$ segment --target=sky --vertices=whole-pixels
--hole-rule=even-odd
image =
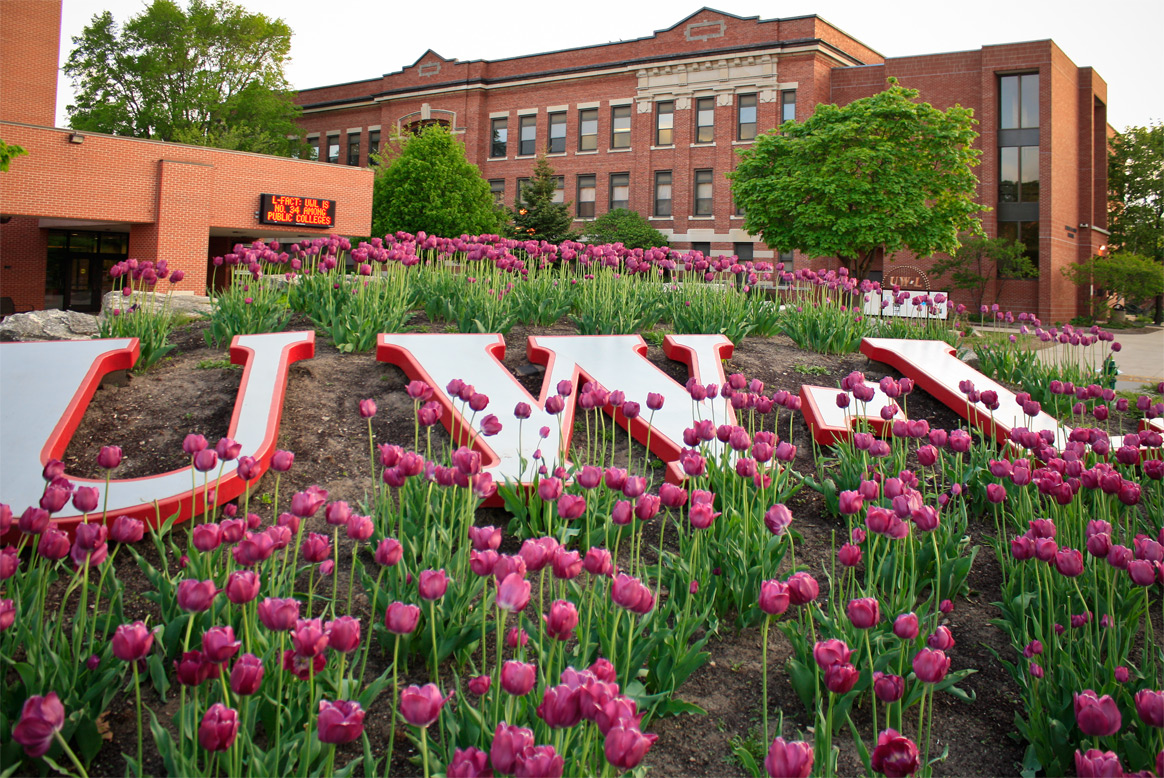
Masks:
[[[586,0],[582,2],[483,2],[479,0],[444,0],[417,2],[390,0],[240,0],[248,10],[284,19],[295,33],[287,75],[292,87],[300,89],[371,78],[412,65],[429,47],[446,58],[462,60],[495,59],[646,37],[698,11],[701,0]],[[984,45],[1052,38],[1076,65],[1093,67],[1108,84],[1108,120],[1117,130],[1164,121],[1164,82],[1159,57],[1164,35],[1164,3],[1159,0],[1061,0],[1054,2],[1027,0],[980,0],[974,4],[934,0],[891,0],[887,4],[848,0],[709,0],[710,7],[742,17],[783,18],[816,14],[887,57],[976,49]],[[94,14],[108,9],[120,23],[143,11],[148,0],[63,0],[61,64]],[[58,88],[57,124],[67,126],[65,107],[73,97],[70,80],[61,73]]]

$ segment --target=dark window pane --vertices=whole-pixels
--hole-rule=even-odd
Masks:
[[[1039,113],[1039,75],[1035,73],[1021,76],[1020,90],[1021,94],[1021,114],[1020,119],[1022,128],[1036,128],[1040,126]]]
[[[327,135],[327,163],[337,164],[339,161],[339,150],[340,148],[338,135]]]
[[[710,255],[711,251],[711,246],[710,242],[692,242],[692,251],[698,251],[706,257]]]
[[[595,214],[596,175],[580,175],[577,179],[578,190],[577,197],[577,206],[576,210],[578,218],[592,218]]]
[[[369,131],[369,164],[377,164],[373,156],[374,155],[379,153],[380,139],[380,130]]]
[[[629,208],[629,173],[611,174],[610,209],[612,210],[618,208]]]
[[[612,109],[612,133],[611,148],[629,148],[631,144],[631,106],[617,106]]]
[[[536,115],[526,115],[519,118],[520,126],[519,155],[524,156],[534,155],[536,152],[536,123],[537,119]]]
[[[565,201],[564,194],[564,186],[565,176],[556,176],[556,187],[552,198],[552,202],[557,203],[562,203]]]
[[[549,115],[549,142],[548,149],[549,153],[564,153],[566,150],[566,113],[553,113]]]
[[[1039,267],[1039,221],[1022,223],[1020,232],[1022,241],[1026,247],[1026,256],[1030,258],[1035,267]]]
[[[1037,202],[1039,198],[1039,148],[1035,146],[1021,147],[1020,156],[1021,161],[1020,172],[1020,201],[1025,202]]]
[[[741,262],[754,260],[754,243],[748,242],[736,242],[733,247],[733,252]]]
[[[796,90],[790,90],[782,92],[782,107],[781,122],[795,120],[796,110]]]
[[[713,212],[713,171],[709,170],[695,170],[694,203],[693,216],[711,216]]]
[[[493,157],[505,157],[507,153],[507,118],[495,118],[491,120],[491,134],[492,138],[490,156]]]
[[[711,143],[714,139],[714,118],[715,98],[698,98],[696,102],[696,143]]]
[[[83,252],[88,253],[97,251],[97,234],[90,232],[72,232],[70,235],[69,250],[74,253]]]
[[[503,178],[498,180],[490,180],[490,189],[495,204],[501,204],[504,202],[505,192],[505,182]]]
[[[360,144],[359,135],[348,137],[348,145],[347,164],[350,166],[358,166],[360,159]]]
[[[1019,163],[1019,147],[1002,147],[1000,151],[999,196],[999,202],[1018,202]]]
[[[656,106],[656,146],[666,146],[673,145],[673,135],[674,101],[659,102]]]
[[[672,175],[670,171],[660,171],[655,174],[655,179],[654,216],[667,217],[671,216],[672,210],[671,206],[672,200]]]
[[[1000,80],[999,92],[1000,96],[1000,129],[1019,129],[1019,76],[1002,76]]]
[[[757,125],[757,95],[752,94],[739,96],[738,140],[751,140],[756,137]]]
[[[309,151],[309,160],[319,160],[319,139],[317,137],[308,139]]]
[[[592,151],[597,150],[598,118],[598,109],[585,109],[580,112],[579,147],[579,151]]]

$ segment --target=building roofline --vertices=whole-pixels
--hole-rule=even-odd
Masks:
[[[483,63],[493,64],[510,62],[518,60],[635,43],[652,40],[660,33],[669,32],[701,13],[708,11],[742,21],[754,21],[758,24],[795,21],[806,19],[818,19],[847,37],[876,54],[884,58],[881,53],[817,14],[806,14],[789,17],[775,17],[766,19],[755,16],[743,17],[706,6],[686,16],[671,26],[653,31],[650,35],[628,39],[518,55],[497,59],[486,59],[480,58],[469,60],[447,59],[430,48],[413,63],[396,70],[382,74],[381,79],[400,74],[415,66],[430,52],[446,62],[468,65]],[[304,92],[354,84],[378,79],[357,79],[357,80],[301,89],[296,91]],[[764,45],[784,43],[784,41],[774,41]],[[718,49],[707,53],[713,53],[726,50]],[[856,61],[856,58],[846,53],[845,55]],[[840,52],[839,48],[826,44]]]
[[[815,45],[829,49],[838,56],[863,65],[859,60],[830,43],[818,38],[802,38],[780,41],[765,42],[725,48],[655,55],[599,65],[585,65],[490,78],[459,79],[421,85],[414,85],[332,100],[300,104],[303,110],[315,110],[341,106],[351,103],[365,103],[379,99],[415,92],[424,92],[450,87],[487,86],[509,82],[566,75],[592,73],[610,70],[623,70],[652,63],[703,56],[713,56],[735,53],[745,54],[750,51]]]

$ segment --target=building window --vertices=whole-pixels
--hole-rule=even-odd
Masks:
[[[556,186],[554,194],[552,198],[552,202],[557,203],[565,203],[564,188],[565,176],[556,176]]]
[[[593,218],[595,214],[596,176],[592,175],[578,175],[577,180],[577,201],[576,210],[577,218]]]
[[[1000,147],[999,203],[1030,202],[1039,202],[1039,148],[1035,146],[1012,147]]]
[[[713,216],[713,170],[696,170],[694,180],[694,201],[693,216]]]
[[[737,139],[743,141],[754,140],[757,133],[757,94],[752,94],[738,95],[738,126]]]
[[[500,205],[504,203],[505,191],[505,179],[496,179],[489,181],[491,193],[495,204]]]
[[[788,90],[782,92],[781,117],[781,122],[796,120],[796,90]]]
[[[598,124],[598,109],[585,109],[580,111],[579,142],[579,151],[597,151]]]
[[[673,100],[656,103],[656,146],[668,146],[673,145],[674,105]]]
[[[340,146],[338,134],[329,134],[327,137],[327,163],[337,164],[339,162]]]
[[[319,153],[320,141],[318,137],[314,137],[312,138],[308,138],[307,143],[309,147],[308,155],[308,159],[313,160],[319,160]]]
[[[711,242],[692,242],[692,251],[697,251],[705,257],[711,256]]]
[[[654,188],[654,217],[670,217],[672,213],[672,171],[657,171],[655,175]]]
[[[629,181],[630,177],[629,173],[617,173],[610,176],[610,197],[609,206],[611,210],[620,208],[625,209],[629,208]]]
[[[350,166],[358,166],[360,162],[360,138],[358,134],[356,135],[348,135],[347,164]]]
[[[784,272],[793,272],[794,256],[794,251],[780,251],[778,254],[778,262],[784,264]]]
[[[612,108],[612,127],[611,148],[619,149],[631,147],[631,106],[626,106],[616,106]]]
[[[1000,129],[1031,129],[1040,127],[1039,106],[1039,74],[1031,74],[1004,76],[1000,78]]]
[[[517,178],[517,201],[520,205],[524,203],[524,190],[529,186],[530,179],[528,178]]]
[[[491,142],[490,157],[495,158],[504,158],[507,154],[507,140],[508,134],[506,117],[500,117],[491,119]]]
[[[1025,245],[1024,255],[1029,258],[1035,268],[1039,269],[1039,221],[1022,222],[1000,221],[998,225],[998,237],[1012,241],[1018,240]],[[1000,268],[996,266],[996,273],[999,278],[1005,277],[999,272]]]
[[[549,116],[548,139],[549,137],[548,150],[549,153],[565,153],[566,149],[566,113],[562,112],[550,113]]]
[[[710,143],[714,141],[714,129],[715,97],[710,97],[696,99],[696,126],[695,143]]]
[[[519,156],[531,156],[536,154],[536,125],[537,119],[536,115],[524,115],[519,118]]]
[[[368,157],[370,166],[378,164],[375,155],[379,154],[380,140],[380,130],[373,130],[369,132],[369,146]]]
[[[740,262],[754,261],[754,243],[750,242],[737,242],[733,244],[733,252]]]

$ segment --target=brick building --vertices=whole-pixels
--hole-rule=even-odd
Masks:
[[[186,271],[176,289],[203,293],[208,285],[210,257],[227,253],[233,244],[261,238],[289,240],[334,232],[362,237],[370,232],[372,172],[320,163],[54,128],[61,1],[0,0],[0,139],[24,148],[29,154],[14,159],[8,172],[0,173],[0,297],[17,311],[55,307],[94,310],[111,283],[107,270],[120,259],[167,260],[170,267]],[[263,192],[335,202],[331,227],[290,227],[263,223],[260,196]]]
[[[1006,282],[1000,302],[1006,307],[1063,322],[1086,309],[1085,301],[1058,271],[1065,264],[1092,256],[1106,238],[1106,83],[1088,67],[1076,67],[1051,40],[984,46],[980,50],[888,59],[818,16],[777,19],[744,18],[706,8],[643,39],[506,59],[462,62],[428,51],[412,65],[377,78],[300,91],[302,126],[319,159],[340,166],[368,166],[369,156],[392,134],[439,122],[458,135],[500,202],[511,204],[539,154],[545,152],[561,180],[561,198],[573,201],[580,230],[586,220],[618,206],[643,213],[677,248],[820,265],[828,262],[780,252],[744,232],[724,175],[736,164],[736,151],[786,118],[806,119],[818,103],[844,103],[882,90],[891,75],[941,110],[957,103],[975,110],[983,155],[978,172],[985,233],[1022,239],[1041,270],[1038,279]],[[898,256],[895,264],[925,271],[933,259]],[[874,272],[889,274],[896,265],[881,261]]]

